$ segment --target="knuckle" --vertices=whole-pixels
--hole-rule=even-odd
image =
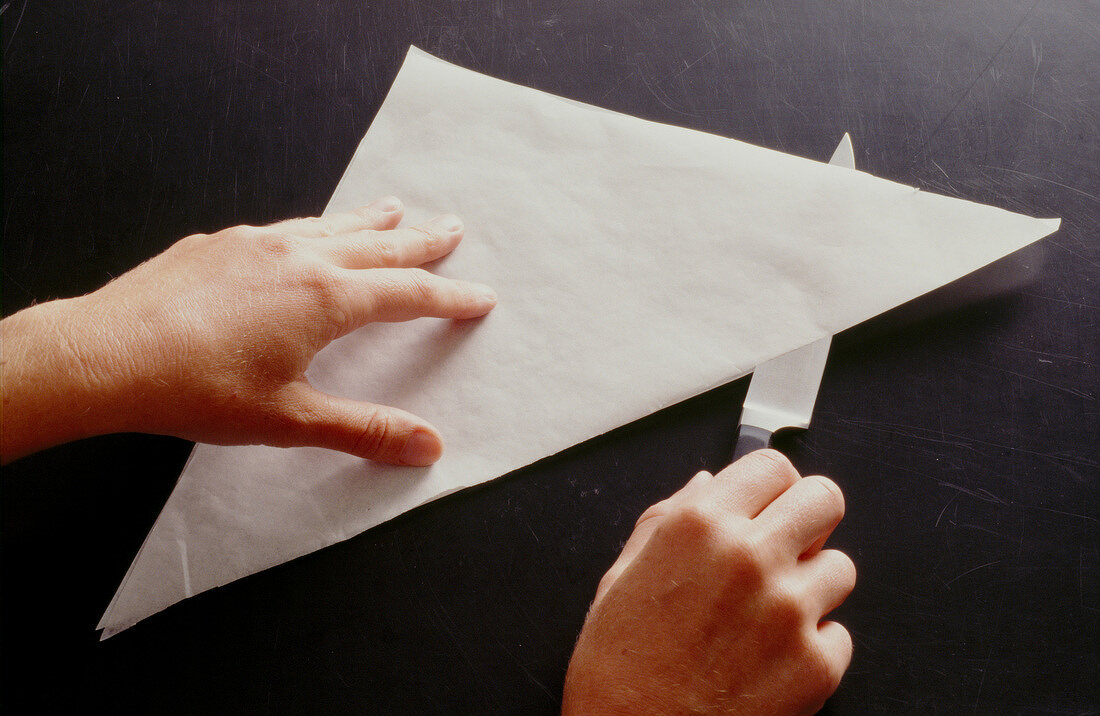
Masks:
[[[294,252],[296,245],[295,241],[287,234],[266,232],[254,235],[252,239],[255,249],[262,257],[269,259],[284,259]]]
[[[688,488],[693,483],[707,480],[713,476],[708,471],[700,471],[682,488],[671,496],[648,507],[637,520],[636,527],[650,520],[664,518],[676,509],[678,505],[689,505],[693,504]]]
[[[408,290],[411,295],[421,303],[425,303],[432,302],[437,296],[436,284],[433,280],[433,275],[422,269],[416,268],[408,269]]]
[[[373,254],[376,261],[383,266],[389,266],[397,263],[399,256],[396,245],[387,235],[380,232],[371,232],[369,239],[370,243],[370,250]]]
[[[810,484],[817,486],[818,490],[822,494],[822,498],[830,508],[833,513],[843,516],[845,509],[845,505],[843,493],[837,484],[829,478],[818,475],[814,475],[804,479],[812,482]]]
[[[727,571],[734,579],[739,588],[754,590],[761,588],[768,578],[768,550],[764,544],[746,531],[742,530],[724,537],[720,546],[722,558],[727,567]]]
[[[356,436],[353,445],[353,453],[367,458],[380,456],[392,450],[399,433],[398,427],[392,417],[383,411],[375,411],[367,419],[365,424]]]
[[[294,286],[309,293],[315,300],[323,302],[333,297],[336,292],[336,287],[339,283],[329,268],[320,261],[303,261],[292,267]]]
[[[203,234],[192,234],[179,239],[169,247],[165,252],[177,256],[187,256],[197,254],[201,252],[217,238],[214,236]]]
[[[597,592],[602,594],[610,590],[612,586],[616,583],[623,573],[624,569],[616,563],[601,577],[597,587]]]
[[[438,233],[423,227],[418,226],[414,227],[409,227],[411,231],[419,234],[419,240],[423,248],[429,252],[438,247],[442,242],[442,238]]]
[[[644,511],[635,523],[635,528],[652,519],[658,519],[667,515],[670,507],[669,500],[666,499],[652,505]]]
[[[691,487],[700,485],[708,481],[714,477],[714,474],[704,470],[696,473],[681,490],[681,492],[688,491]]]
[[[217,232],[213,237],[222,237],[231,236],[251,240],[261,235],[265,232],[265,228],[252,225],[244,224]]]
[[[761,469],[784,479],[789,482],[799,479],[800,475],[787,457],[777,450],[770,448],[765,448],[751,453],[746,457],[754,461]]]
[[[765,562],[763,546],[750,532],[743,530],[739,530],[728,533],[722,540],[721,550],[725,558],[729,562],[748,566],[753,565],[761,565]]]
[[[768,605],[768,613],[771,621],[780,633],[789,634],[801,634],[803,626],[808,617],[808,608],[805,599],[795,587],[786,582],[777,582],[772,588]]]
[[[717,521],[708,509],[698,502],[687,502],[676,506],[668,511],[668,522],[670,529],[674,530],[680,538],[710,540],[717,531]]]
[[[304,262],[296,268],[294,283],[295,289],[303,293],[309,303],[316,307],[325,322],[339,330],[346,326],[351,319],[351,299],[345,286],[334,274],[331,266],[319,261]]]
[[[672,539],[690,544],[701,554],[707,554],[724,565],[723,569],[740,588],[756,589],[762,586],[768,578],[769,565],[772,561],[774,549],[764,541],[763,535],[751,529],[751,519],[731,514],[702,500],[664,506],[660,503],[649,509],[654,511],[648,517],[662,515],[666,519],[661,529],[667,529]]]

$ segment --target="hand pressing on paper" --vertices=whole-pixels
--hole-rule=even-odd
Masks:
[[[644,512],[620,556],[602,580],[575,649],[566,678],[563,713],[727,713],[778,714],[815,712],[836,688],[851,659],[852,641],[843,626],[823,618],[849,595],[855,584],[855,567],[844,553],[820,548],[843,515],[843,496],[833,481],[817,476],[802,478],[779,452],[764,450],[751,453],[718,474],[699,473],[675,495]]]
[[[482,316],[495,306],[496,296],[487,286],[439,277],[416,267],[450,253],[463,237],[460,219],[446,214],[418,227],[398,229],[403,205],[388,197],[351,212],[323,218],[294,219],[263,227],[238,226],[212,234],[187,236],[162,253],[89,295],[35,305],[0,322],[2,342],[3,437],[0,455],[4,462],[67,440],[112,432],[143,431],[220,444],[260,443],[278,446],[322,446],[389,463],[428,465],[439,458],[443,446],[438,431],[422,419],[395,408],[343,399],[314,390],[303,375],[315,354],[329,342],[371,321],[403,321],[426,316],[461,319]]]

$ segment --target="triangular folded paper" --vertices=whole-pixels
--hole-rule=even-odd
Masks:
[[[405,408],[433,422],[448,441],[444,459],[429,469],[387,467],[326,450],[198,446],[100,623],[107,637],[178,601],[345,539],[444,494],[494,478],[740,376],[764,360],[830,335],[947,283],[1054,231],[1059,221],[1034,219],[704,133],[654,123],[579,104],[452,66],[413,49],[335,192],[327,211],[345,210],[387,193],[405,200],[409,222],[453,210],[465,220],[468,236],[456,252],[433,267],[441,274],[489,283],[500,293],[499,306],[484,320],[458,323],[432,319],[368,326],[327,347],[315,360],[308,374],[317,387],[342,395]]]

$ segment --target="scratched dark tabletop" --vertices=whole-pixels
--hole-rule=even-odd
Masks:
[[[319,213],[378,108],[410,43],[471,69],[600,106],[823,160],[849,130],[860,167],[881,177],[1038,216],[1062,216],[1062,230],[1017,257],[1036,276],[1009,293],[915,319],[886,317],[843,333],[834,343],[811,431],[783,444],[800,470],[831,475],[847,493],[848,515],[831,542],[854,557],[861,580],[837,616],[855,637],[855,661],[827,710],[838,713],[1097,713],[1100,582],[1098,409],[1100,4],[1093,2],[590,2],[121,2],[3,2],[3,312],[91,290],[190,233]],[[490,484],[439,501],[334,547],[188,600],[101,644],[93,628],[168,494],[192,446],[173,438],[126,435],[83,441],[23,459],[3,471],[0,551],[2,706],[7,714],[72,708],[150,712],[554,712],[567,662],[594,587],[646,506],[669,494],[697,470],[723,467],[746,384],[743,379]]]

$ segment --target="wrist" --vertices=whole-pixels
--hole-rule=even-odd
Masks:
[[[60,443],[126,429],[127,411],[124,400],[126,393],[121,375],[122,353],[110,351],[84,297],[52,301],[32,306],[2,321],[2,378],[0,384],[3,400],[0,458],[5,462]]]

